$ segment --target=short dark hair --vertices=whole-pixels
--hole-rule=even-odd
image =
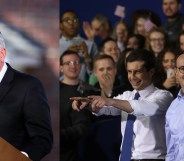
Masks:
[[[63,57],[67,55],[73,55],[73,54],[78,56],[79,58],[80,59],[81,59],[77,52],[70,50],[66,50],[60,57],[60,65],[63,65]]]
[[[99,44],[99,49],[101,53],[104,49],[104,46],[107,42],[112,41],[116,43],[116,42],[113,38],[109,37],[105,39]]]
[[[156,59],[153,53],[145,49],[136,49],[138,50],[133,50],[127,58],[126,61],[126,67],[128,62],[140,61],[144,61],[144,65],[143,65],[147,70],[148,71],[153,68],[155,68],[155,61]]]
[[[73,10],[66,10],[62,13],[60,13],[60,24],[63,20],[63,16],[67,13],[74,13],[72,14],[76,15],[76,17],[78,17],[76,12]]]
[[[93,68],[95,64],[98,60],[106,59],[110,59],[113,63],[114,66],[116,66],[116,64],[114,60],[111,56],[104,54],[100,55],[98,55],[94,57],[93,64]]]

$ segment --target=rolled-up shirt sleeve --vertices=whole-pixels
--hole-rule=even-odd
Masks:
[[[155,115],[159,115],[165,113],[173,99],[173,98],[172,94],[165,90],[158,90],[156,91],[150,95],[146,97],[146,100],[143,96],[143,98],[140,97],[140,100],[128,100],[133,110],[132,114],[137,115],[151,116]]]

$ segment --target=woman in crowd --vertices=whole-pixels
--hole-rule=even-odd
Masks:
[[[146,44],[146,48],[154,53],[155,57],[157,57],[164,49],[165,47],[166,49],[167,41],[167,36],[165,32],[160,28],[156,28],[152,29],[149,33],[147,37]]]
[[[177,96],[179,89],[179,88],[176,77],[175,76],[175,70],[174,72],[176,57],[176,51],[172,49],[165,49],[165,50],[161,52],[157,58],[157,70],[154,82],[155,82],[155,86],[159,87],[157,88],[165,89],[171,92],[175,98]]]
[[[149,31],[153,28],[156,28],[160,26],[161,24],[160,17],[154,12],[150,10],[146,9],[138,9],[140,10],[136,10],[131,16],[131,21],[133,28],[135,34],[139,34],[145,37],[147,36]]]
[[[130,33],[130,30],[128,24],[124,21],[120,21],[116,23],[113,31],[113,38],[116,40],[118,47],[119,48],[121,52],[125,49],[125,46],[127,42],[128,37]]]

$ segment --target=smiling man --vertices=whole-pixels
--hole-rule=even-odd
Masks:
[[[90,115],[91,117],[91,113],[85,109],[83,110],[79,113],[73,110],[72,109],[72,105],[69,99],[70,97],[75,96],[85,96],[85,93],[79,89],[81,89],[83,85],[79,77],[79,74],[81,70],[81,63],[80,56],[75,52],[70,50],[66,50],[60,58],[60,70],[63,74],[64,75],[64,79],[60,82],[60,160],[65,161],[78,161],[78,145],[81,138],[85,136],[88,130],[91,120]]]
[[[162,10],[164,15],[166,16],[167,20],[162,26],[164,30],[168,35],[168,40],[167,40],[169,44],[168,46],[171,46],[176,48],[178,44],[178,38],[179,34],[182,30],[184,22],[184,17],[182,13],[181,14],[182,5],[182,1],[180,0],[162,0]]]
[[[184,158],[184,116],[183,118],[184,114],[184,54],[182,54],[177,58],[176,65],[176,76],[179,83],[181,87],[181,89],[178,94],[177,98],[173,101],[168,110],[166,114],[166,127],[165,125],[166,130],[166,134],[167,152],[166,161],[182,161]]]
[[[165,136],[164,125],[165,127],[165,114],[170,104],[173,99],[172,95],[167,91],[158,89],[153,85],[152,81],[155,71],[155,58],[153,54],[146,50],[141,49],[133,51],[127,58],[126,61],[126,66],[128,73],[128,78],[134,90],[132,91],[127,91],[120,95],[116,97],[112,98],[105,98],[98,96],[87,96],[92,100],[90,106],[92,111],[96,112],[96,115],[121,115],[122,148],[124,143],[129,138],[125,136],[126,125],[129,121],[128,116],[130,114],[137,118],[133,124],[133,140],[129,140],[132,144],[130,147],[130,156],[127,160],[135,161],[139,160],[140,161],[146,160],[147,161],[163,161],[166,155]],[[82,101],[82,105],[79,107],[77,106],[80,99],[79,97],[75,97],[73,102],[73,109],[80,111],[80,109],[86,107],[86,102]],[[123,157],[127,157],[128,153],[124,152],[121,147],[122,151],[120,161]],[[139,98],[134,97],[137,92],[139,93]],[[128,147],[126,143],[127,149]]]

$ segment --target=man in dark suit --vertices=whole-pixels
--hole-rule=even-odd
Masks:
[[[19,72],[15,70],[7,63],[5,63],[6,51],[4,39],[0,32],[0,136],[6,140],[34,161],[38,161],[42,158],[49,153],[52,147],[53,140],[53,136],[51,126],[50,111],[44,91],[44,90],[40,81],[32,76]]]

